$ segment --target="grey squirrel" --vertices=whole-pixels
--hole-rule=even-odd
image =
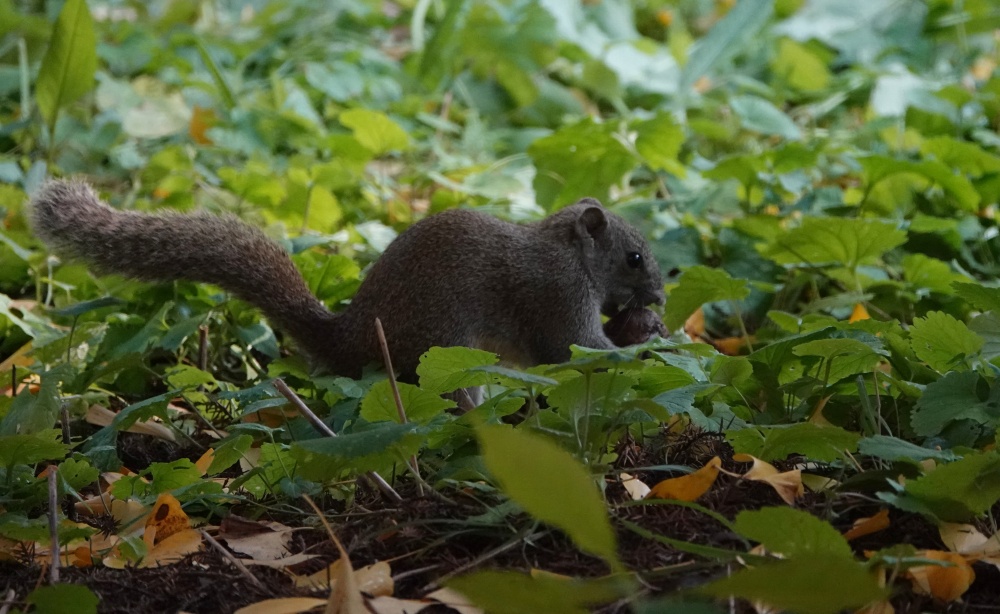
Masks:
[[[382,362],[373,320],[381,318],[394,365],[405,379],[412,379],[420,356],[432,346],[465,346],[496,352],[505,362],[526,366],[568,360],[571,343],[604,350],[616,347],[602,327],[600,314],[615,315],[620,306],[635,308],[665,302],[661,273],[645,239],[633,226],[592,199],[584,199],[537,222],[519,225],[470,210],[451,210],[427,217],[400,234],[372,266],[348,308],[333,314],[313,295],[286,252],[258,229],[230,216],[170,213],[153,214],[115,210],[100,200],[88,184],[78,181],[49,181],[33,196],[31,208],[34,232],[58,253],[85,261],[100,272],[121,274],[146,281],[190,280],[216,284],[259,308],[275,325],[289,334],[318,367],[339,375],[358,377],[366,364]]]

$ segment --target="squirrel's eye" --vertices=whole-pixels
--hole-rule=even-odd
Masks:
[[[628,252],[626,259],[627,263],[630,268],[639,268],[642,264],[643,259],[641,254],[637,252]]]

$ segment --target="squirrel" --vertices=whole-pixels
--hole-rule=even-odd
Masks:
[[[464,346],[496,352],[504,362],[525,366],[566,361],[572,344],[601,349],[617,347],[602,328],[601,314],[614,316],[621,305],[632,309],[666,301],[660,271],[646,241],[637,229],[593,199],[585,198],[537,222],[516,225],[473,210],[454,209],[426,217],[400,234],[374,263],[348,307],[333,314],[311,293],[286,251],[261,231],[230,215],[122,212],[103,202],[86,182],[59,180],[44,183],[31,200],[31,215],[35,233],[58,254],[82,260],[101,273],[115,273],[146,281],[190,280],[215,284],[257,307],[271,322],[291,336],[315,366],[337,375],[358,378],[366,365],[383,361],[373,321],[381,318],[394,366],[403,380],[412,380],[421,354],[433,346]]]

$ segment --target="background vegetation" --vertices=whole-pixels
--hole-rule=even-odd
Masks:
[[[288,1],[0,2],[0,358],[6,394],[0,400],[0,554],[26,564],[47,539],[47,469],[57,466],[59,493],[68,502],[104,489],[98,473],[131,468],[107,493],[147,509],[169,492],[190,516],[215,523],[234,509],[246,517],[296,517],[305,493],[342,512],[375,494],[355,491],[355,478],[374,469],[411,498],[419,481],[446,497],[477,501],[481,536],[518,545],[544,521],[573,540],[541,543],[540,554],[503,566],[549,568],[579,579],[489,572],[466,574],[450,584],[490,611],[530,611],[537,598],[550,613],[599,605],[648,612],[693,611],[696,594],[746,598],[805,613],[862,607],[947,608],[965,592],[970,604],[997,600],[993,509],[1000,496],[1000,455],[994,450],[1000,418],[1000,237],[995,220],[1000,193],[1000,8],[990,0],[706,0]],[[497,367],[489,354],[468,350],[435,350],[422,364],[420,386],[401,389],[410,423],[400,424],[383,375],[356,380],[313,375],[252,308],[202,284],[151,285],[89,274],[85,267],[50,258],[26,225],[25,201],[47,176],[85,175],[116,206],[150,211],[203,209],[237,214],[285,243],[314,292],[335,310],[350,298],[366,268],[401,229],[430,213],[469,206],[512,220],[536,219],[583,196],[597,197],[645,229],[664,270],[678,269],[663,319],[675,335],[637,351],[578,352],[569,364],[518,371]],[[650,483],[707,466],[705,504],[627,503],[625,471]],[[189,450],[143,460],[123,452],[121,432],[155,416],[178,443],[215,453],[200,467]],[[91,549],[94,559],[136,565],[151,553],[117,516],[119,543]],[[281,377],[342,437],[321,439],[269,383]],[[777,463],[785,494],[748,487],[752,478],[734,452]],[[450,412],[439,394],[478,383],[490,385],[488,402],[463,417]],[[881,518],[882,538],[852,547],[841,533],[861,518]],[[545,561],[558,543],[594,555],[576,568]],[[98,531],[63,518],[61,542],[74,545]],[[703,493],[672,482],[653,494],[691,500]],[[946,572],[951,592],[934,592],[919,579]],[[101,423],[93,406],[123,410]],[[701,452],[671,442],[711,441]],[[90,423],[65,435],[56,423]]]

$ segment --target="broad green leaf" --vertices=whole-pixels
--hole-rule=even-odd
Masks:
[[[429,392],[440,394],[454,391],[459,389],[480,386],[491,382],[493,378],[489,373],[482,371],[472,371],[473,368],[497,364],[498,359],[496,355],[483,350],[461,347],[432,347],[421,356],[417,369],[421,388]]]
[[[86,460],[81,458],[68,458],[59,464],[58,471],[60,480],[74,490],[80,490],[86,486],[94,483],[98,478],[100,474],[99,470]]]
[[[26,597],[26,601],[34,606],[34,612],[49,614],[95,614],[98,610],[99,598],[86,586],[66,583],[39,587]]]
[[[765,603],[773,608],[792,611],[801,614],[836,614],[846,609],[854,609],[886,596],[887,591],[879,586],[875,576],[862,564],[849,557],[831,556],[827,554],[815,554],[796,557],[739,571],[728,577],[699,588],[698,592],[721,598],[736,597]]]
[[[54,126],[59,109],[78,99],[93,88],[97,62],[97,40],[92,19],[85,0],[67,0],[61,10],[53,31],[49,47],[42,61],[35,87],[36,99],[41,113],[51,130]]]
[[[707,303],[725,300],[740,300],[749,296],[750,290],[747,281],[733,279],[725,271],[696,265],[685,271],[679,281],[679,285],[672,290],[664,311],[664,324],[671,330],[679,329],[691,314]]]
[[[911,426],[916,434],[923,436],[939,435],[948,423],[957,420],[969,419],[984,425],[1000,425],[1000,405],[993,398],[997,393],[991,393],[991,399],[980,398],[979,387],[984,384],[979,374],[972,371],[953,371],[946,374],[941,378],[927,385],[915,408],[911,417]]]
[[[169,463],[152,463],[148,470],[154,489],[157,493],[168,492],[201,481],[201,472],[190,459],[183,458]]]
[[[408,421],[420,423],[426,423],[449,408],[455,407],[455,402],[442,398],[439,394],[425,390],[413,385],[399,382],[397,385],[404,410]],[[363,399],[361,405],[361,417],[370,422],[378,422],[383,421],[400,422],[399,413],[391,389],[391,383],[387,380],[382,380],[374,385]]]
[[[770,553],[782,555],[787,558],[794,558],[807,555],[825,555],[847,559],[853,556],[851,548],[845,538],[828,523],[806,512],[786,507],[768,507],[759,510],[739,512],[735,520],[736,530],[745,537],[761,543]]]
[[[962,281],[968,278],[953,271],[950,265],[940,260],[921,254],[908,254],[902,261],[904,275],[907,281],[918,289],[924,289],[945,294],[952,294],[953,283]]]
[[[625,174],[636,166],[635,158],[614,135],[615,126],[607,124],[599,124],[589,118],[580,122],[562,127],[554,133],[533,142],[528,150],[536,168],[533,186],[536,192],[537,203],[549,211],[573,203],[583,197],[593,197],[607,204],[610,187],[620,182]]]
[[[619,568],[615,537],[607,513],[604,501],[600,495],[594,479],[577,460],[566,451],[541,436],[503,426],[482,426],[477,429],[486,466],[509,497],[533,516],[566,532],[581,549],[602,558],[614,569]]]
[[[952,451],[921,447],[917,445],[899,438],[885,435],[874,435],[860,440],[858,444],[858,453],[873,456],[892,462],[900,460],[909,460],[917,462],[927,459],[932,459],[946,462],[955,461],[957,457]]]
[[[858,160],[864,170],[864,174],[869,190],[881,181],[898,174],[911,174],[919,176],[934,184],[938,185],[953,197],[961,210],[974,211],[980,202],[980,196],[967,178],[954,172],[942,163],[934,160],[911,161],[894,159],[881,156],[867,156]]]
[[[1000,312],[1000,288],[994,287],[988,287],[975,282],[963,283],[956,282],[952,284],[956,294],[963,299],[976,308],[983,311],[995,311]]]
[[[206,473],[209,476],[214,476],[224,471],[239,461],[249,449],[253,442],[253,437],[247,434],[241,434],[232,437],[215,446],[212,461]]]
[[[732,443],[736,453],[747,453],[766,461],[782,460],[793,454],[800,454],[812,460],[830,462],[843,458],[845,452],[854,452],[860,439],[860,435],[835,426],[821,426],[810,423],[800,423],[785,427],[759,427],[764,437],[750,436],[746,431],[727,431],[727,439]],[[755,429],[746,429],[749,433]]]
[[[781,264],[804,264],[817,266],[831,264],[843,265],[852,268],[865,264],[873,264],[886,252],[902,244],[906,239],[906,234],[893,224],[873,220],[823,217],[807,217],[800,226],[776,238],[764,251],[764,255]]]
[[[991,452],[986,454],[971,455],[951,463],[940,466],[916,480],[908,480],[905,487],[905,492],[923,504],[940,519],[951,522],[965,522],[986,511],[1000,499],[1000,455]]]
[[[710,372],[710,382],[730,386],[737,386],[747,381],[752,375],[753,371],[753,367],[750,361],[745,357],[740,356],[738,357],[720,355],[713,360],[712,366]]]
[[[383,113],[367,109],[356,108],[345,111],[338,116],[340,123],[352,130],[355,138],[366,148],[378,156],[394,151],[400,151],[408,149],[411,145],[410,137],[403,128]]]
[[[386,422],[373,425],[366,430],[339,435],[335,437],[328,437],[301,441],[296,443],[292,450],[299,448],[306,451],[329,456],[353,459],[384,453],[390,446],[397,445],[404,441],[409,437],[418,434],[421,426],[414,423],[399,424]]]
[[[610,580],[595,579],[581,580],[541,574],[534,576],[512,571],[477,571],[445,582],[448,587],[463,594],[471,601],[491,614],[516,614],[533,613],[560,614],[587,614],[593,607],[611,602],[623,596],[627,584],[622,585]]]
[[[545,388],[557,385],[559,383],[557,380],[537,374],[498,365],[486,365],[468,368],[471,373],[480,372],[490,374],[503,385],[511,387],[524,386],[533,386]]]
[[[41,384],[36,394],[31,394],[27,388],[21,391],[12,402],[10,410],[0,423],[0,435],[31,434],[51,429],[59,418],[62,403],[58,385],[70,370],[68,365],[61,365],[41,375]]]
[[[651,168],[669,172],[679,177],[684,177],[686,173],[685,167],[677,160],[685,138],[683,129],[673,120],[669,114],[661,113],[652,119],[640,122],[634,126],[637,135],[635,145],[637,151]]]
[[[987,173],[1000,173],[1000,157],[988,152],[974,143],[963,141],[947,136],[940,136],[924,140],[921,146],[921,151],[926,155],[931,155],[951,167],[957,169],[965,174],[977,177]]]
[[[969,368],[968,360],[978,354],[983,345],[983,339],[971,331],[967,326],[950,315],[942,312],[930,312],[923,318],[915,318],[910,330],[911,347],[914,353],[932,368],[943,373],[953,369],[964,370]]]
[[[778,136],[791,140],[797,140],[802,138],[802,133],[798,126],[784,113],[767,100],[754,96],[745,95],[731,97],[729,102],[744,128],[764,134]]]

